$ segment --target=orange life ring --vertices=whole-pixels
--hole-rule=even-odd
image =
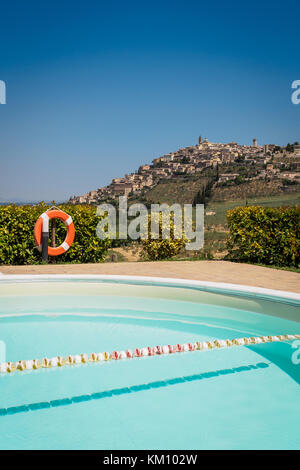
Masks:
[[[69,249],[72,244],[74,240],[75,234],[75,229],[73,221],[71,216],[64,212],[60,210],[53,209],[45,212],[40,216],[36,222],[34,229],[34,236],[35,242],[39,250],[42,251],[42,231],[48,231],[49,225],[49,219],[57,218],[63,221],[67,228],[67,235],[63,243],[58,247],[48,247],[48,256],[55,256],[60,255],[64,253]],[[46,230],[43,230],[43,224],[45,228],[46,226]]]

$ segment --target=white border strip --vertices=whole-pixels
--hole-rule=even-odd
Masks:
[[[232,292],[257,294],[278,297],[285,299],[290,299],[300,301],[300,294],[292,292],[277,290],[244,285],[227,283],[203,281],[174,278],[138,276],[113,275],[87,274],[47,274],[43,275],[39,274],[27,275],[29,274],[19,275],[1,274],[0,282],[4,280],[18,280],[22,281],[47,280],[63,279],[68,280],[76,279],[89,280],[101,280],[141,282],[146,283],[158,283],[166,286],[172,284],[172,287],[193,287],[219,289],[227,290]]]

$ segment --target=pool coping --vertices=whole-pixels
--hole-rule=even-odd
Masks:
[[[300,302],[300,294],[292,292],[245,285],[219,282],[193,280],[191,279],[171,278],[161,277],[139,276],[114,275],[94,274],[26,274],[22,275],[4,274],[0,272],[0,284],[2,280],[9,280],[22,281],[66,279],[98,280],[140,282],[148,284],[155,283],[162,285],[170,286],[170,284],[174,287],[190,287],[212,289],[223,289],[229,292],[255,294],[262,296],[268,296],[277,297],[283,299],[295,300]]]

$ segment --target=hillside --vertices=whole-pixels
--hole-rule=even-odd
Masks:
[[[135,173],[126,174],[122,177],[114,178],[109,185],[91,191],[81,196],[74,196],[69,202],[75,204],[89,204],[96,205],[103,202],[117,203],[120,196],[126,196],[129,203],[141,202],[148,206],[152,203],[182,204],[209,203],[209,201],[227,201],[257,197],[271,196],[300,191],[300,147],[297,143],[283,147],[272,145],[259,146],[254,138],[252,146],[240,145],[235,142],[223,143],[213,143],[199,137],[198,144],[182,148],[154,159],[151,164],[142,164]]]
[[[160,180],[154,187],[148,190],[144,190],[140,195],[129,198],[129,202],[160,203],[168,203],[191,204],[204,202],[204,194],[206,204],[210,202],[244,200],[248,198],[261,197],[269,197],[273,196],[300,192],[300,184],[285,184],[283,180],[279,179],[255,179],[256,167],[251,167],[251,174],[247,168],[247,173],[242,165],[221,165],[217,168],[206,168],[200,173],[193,175],[182,175],[167,179]],[[221,171],[225,174],[235,173],[241,176],[234,181],[228,181],[222,184],[219,179],[218,175]]]
[[[162,180],[153,188],[147,191],[141,196],[140,200],[143,200],[148,203],[166,203],[171,204],[175,203],[182,204],[192,204],[196,202],[200,202],[199,197],[214,180],[215,176],[213,170],[207,168],[207,170],[198,175],[188,176],[178,176],[170,180]]]
[[[145,199],[147,202],[172,204],[176,202],[176,203],[181,204],[192,204],[198,192],[202,190],[204,183],[203,178],[191,179],[193,178],[176,178],[171,181],[161,182],[152,189],[145,193]]]
[[[300,191],[300,184],[293,185],[289,186],[283,186],[281,181],[275,180],[271,181],[257,180],[253,180],[242,184],[224,187],[220,186],[215,187],[212,191],[210,201],[231,201],[257,197],[268,196],[273,196],[288,193],[294,193]]]
[[[261,180],[261,191],[266,181],[277,180],[276,185],[266,190],[268,194],[276,194],[281,186],[300,184],[300,145],[281,147],[270,145],[259,146],[256,139],[253,139],[253,146],[241,145],[235,142],[219,143],[210,142],[200,136],[198,140],[198,144],[182,148],[154,159],[151,164],[141,164],[137,171],[120,177],[116,177],[106,186],[90,191],[84,195],[71,197],[69,202],[75,204],[97,204],[101,202],[112,202],[117,200],[119,196],[125,196],[133,200],[138,200],[148,202],[190,203],[199,202],[211,195],[212,184],[217,182],[219,187],[240,185],[253,180]],[[239,193],[241,197],[248,194],[240,188]],[[253,190],[249,189],[251,195],[255,192],[255,184]],[[222,194],[222,189],[217,192]]]

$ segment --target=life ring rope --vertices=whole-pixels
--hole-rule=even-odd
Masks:
[[[67,234],[65,239],[59,247],[48,247],[48,254],[51,256],[56,256],[65,253],[71,246],[74,240],[75,234],[75,229],[73,221],[71,216],[64,212],[59,209],[52,209],[52,208],[47,211],[40,215],[40,216],[36,222],[34,229],[34,235],[35,241],[39,251],[42,251],[42,232],[49,232],[49,220],[57,218],[63,221],[67,229]]]

